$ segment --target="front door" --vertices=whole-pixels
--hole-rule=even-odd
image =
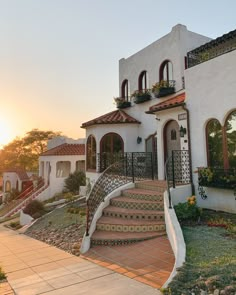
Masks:
[[[170,120],[166,125],[164,131],[164,141],[165,145],[164,154],[165,161],[172,155],[172,151],[175,150],[179,150],[181,149],[180,140],[179,125],[177,121],[173,120]]]

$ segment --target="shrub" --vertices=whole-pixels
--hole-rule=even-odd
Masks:
[[[86,185],[86,177],[84,172],[80,171],[75,171],[75,172],[70,174],[65,180],[65,188],[70,192],[77,194],[79,194],[80,186],[83,185],[83,186]]]
[[[0,266],[0,281],[6,279],[6,276],[4,272],[2,270]]]
[[[38,214],[38,217],[40,213],[42,215],[40,215],[41,217],[44,213],[44,207],[43,203],[37,200],[34,200],[30,202],[23,210],[24,213],[29,215],[33,217],[33,219],[36,213]]]
[[[183,203],[180,203],[174,207],[178,220],[181,222],[189,220],[193,220],[195,221],[200,217],[201,213],[201,211],[199,207],[197,206],[196,201],[196,197],[194,196],[187,198],[187,202]]]

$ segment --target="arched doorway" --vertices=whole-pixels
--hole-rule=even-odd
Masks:
[[[181,148],[180,140],[179,125],[177,121],[173,120],[170,121],[166,123],[164,130],[164,156],[165,162],[171,155],[173,150],[180,150]]]

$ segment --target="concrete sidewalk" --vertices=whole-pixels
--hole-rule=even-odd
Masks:
[[[153,295],[157,295],[162,294],[158,290],[122,275],[116,273],[112,270],[103,267],[88,261],[82,258],[74,256],[61,250],[4,227],[3,225],[0,225],[0,264],[7,275],[8,281],[16,294],[21,295],[48,294],[46,295],[59,295],[63,294],[70,295],[84,294],[97,295],[103,294],[114,295],[119,294],[126,295]],[[1,293],[0,287],[0,295],[11,294],[9,293]]]

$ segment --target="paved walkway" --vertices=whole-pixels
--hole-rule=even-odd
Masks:
[[[115,271],[124,275],[151,286],[155,288],[161,288],[165,282],[166,282],[170,275],[174,266],[175,260],[171,246],[166,236],[162,236],[157,238],[128,245],[122,246],[93,246],[84,256],[85,258]]]
[[[126,295],[158,295],[162,294],[158,290],[140,282],[115,272],[111,269],[106,268],[79,257],[74,256],[54,247],[33,239],[29,237],[6,228],[0,224],[0,264],[7,275],[8,280],[16,295],[33,295],[37,294],[58,295],[72,295],[83,294],[98,295],[102,294],[113,295],[119,294]],[[0,285],[0,295],[9,295],[9,290],[4,292]]]

